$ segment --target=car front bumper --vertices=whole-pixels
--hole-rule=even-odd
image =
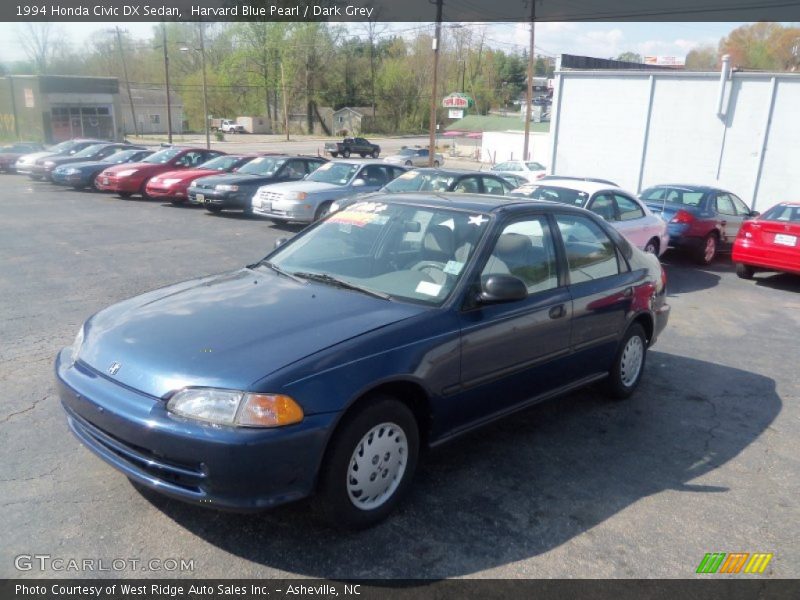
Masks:
[[[64,173],[54,170],[51,174],[51,181],[56,184],[61,185],[67,185],[71,186],[76,185],[88,185],[84,174],[80,173]]]
[[[67,349],[57,356],[55,364],[57,386],[70,429],[89,450],[136,482],[167,496],[191,503],[217,508],[246,511],[264,509],[311,495],[330,429],[336,421],[336,413],[306,416],[300,424],[274,429],[242,428],[218,426],[176,417],[167,411],[164,401],[122,386],[81,363],[69,364]]]
[[[306,199],[297,201],[281,200],[263,203],[257,199],[252,203],[253,213],[262,216],[276,220],[309,223],[313,222],[315,218],[315,214],[319,203],[313,199],[307,198]]]
[[[148,184],[145,189],[147,195],[153,198],[159,198],[172,199],[185,200],[187,197],[185,189],[180,188],[176,186],[164,187],[152,184]]]
[[[101,174],[96,177],[97,184],[96,186],[99,190],[104,191],[130,193],[138,193],[141,186],[141,181],[130,177],[123,178],[107,177]]]
[[[221,208],[230,208],[242,210],[246,210],[250,205],[252,193],[248,194],[240,191],[236,192],[219,192],[213,189],[195,188],[190,187],[188,191],[188,199],[189,203],[199,205],[210,205]]]

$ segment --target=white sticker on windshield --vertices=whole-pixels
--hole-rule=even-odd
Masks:
[[[469,216],[469,224],[471,225],[482,226],[483,223],[488,221],[488,219],[482,215],[477,215],[473,216]]]
[[[421,281],[418,285],[415,291],[418,293],[427,295],[432,296],[437,296],[441,290],[442,286],[434,283],[425,281]]]
[[[457,261],[451,260],[447,262],[443,270],[445,274],[458,275],[462,269],[464,265],[464,263]]]

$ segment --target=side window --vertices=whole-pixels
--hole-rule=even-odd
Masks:
[[[530,294],[558,287],[557,263],[553,238],[545,216],[536,216],[513,222],[505,227],[497,239],[494,247],[481,273],[482,278],[497,274],[512,274],[524,282]]]
[[[563,240],[569,268],[570,282],[574,284],[619,274],[619,268],[616,249],[615,245],[604,231],[590,219],[580,215],[557,215],[556,220]]]
[[[318,168],[323,164],[325,164],[324,161],[310,160],[306,162],[306,170],[309,174]]]
[[[615,194],[615,198],[617,206],[620,221],[626,221],[644,218],[645,214],[643,210],[639,204],[633,200],[625,196]]]
[[[483,177],[484,193],[488,194],[501,195],[505,195],[506,191],[504,187],[500,181],[491,177]]]
[[[301,179],[305,176],[306,172],[304,161],[295,159],[287,161],[283,168],[282,177],[286,177],[293,180]]]
[[[595,196],[589,204],[587,208],[607,221],[612,222],[617,220],[614,198],[611,194],[606,193],[602,193]]]
[[[422,149],[418,151],[417,155],[421,157],[428,157],[429,155],[429,150],[427,149]]]
[[[743,216],[749,216],[751,211],[750,210],[741,199],[734,195],[730,195],[731,198],[734,204],[737,214]]]
[[[390,166],[386,168],[388,168],[390,176],[390,181],[398,177],[403,174],[406,170],[396,167]]]
[[[381,187],[387,183],[388,183],[388,176],[385,168],[380,165],[367,165],[361,172],[359,176],[364,180],[367,186],[376,186]]]
[[[480,187],[478,179],[476,176],[469,176],[465,177],[458,181],[453,191],[459,193],[480,193]]]
[[[736,211],[731,197],[727,194],[718,194],[716,198],[716,211],[720,214],[734,216],[736,215]]]
[[[504,162],[498,164],[493,167],[494,170],[503,171],[510,171],[512,170],[511,165],[512,167],[512,163],[508,162]]]

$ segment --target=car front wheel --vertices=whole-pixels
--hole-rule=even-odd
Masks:
[[[743,279],[752,279],[756,270],[752,266],[741,263],[737,263],[735,267],[737,276]]]
[[[349,150],[345,149],[346,150],[342,151],[342,156],[345,158],[349,158],[351,153],[350,152]]]
[[[361,410],[344,418],[329,446],[320,474],[318,491],[314,501],[318,512],[331,525],[342,528],[361,529],[372,526],[384,519],[394,510],[409,488],[417,463],[419,451],[419,431],[415,417],[406,405],[391,396],[374,396]]]
[[[638,385],[644,370],[647,346],[647,339],[643,327],[635,322],[628,330],[620,345],[619,349],[606,383],[607,394],[611,397],[617,399],[624,399],[632,395]]]
[[[380,154],[379,150],[375,149],[377,150],[373,150],[372,155],[371,153],[372,158],[378,159],[376,158],[378,158]]]

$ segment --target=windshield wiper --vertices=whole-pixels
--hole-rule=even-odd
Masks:
[[[261,261],[253,265],[249,265],[248,268],[252,268],[260,266],[265,266],[269,268],[279,274],[289,278],[299,283],[305,284],[304,280],[290,272],[286,271],[280,267],[269,261]]]
[[[331,275],[322,273],[300,272],[294,272],[293,275],[304,279],[311,280],[336,286],[344,289],[348,289],[361,292],[371,296],[386,300],[390,300],[391,296],[387,294],[359,286],[355,284],[338,278]]]

